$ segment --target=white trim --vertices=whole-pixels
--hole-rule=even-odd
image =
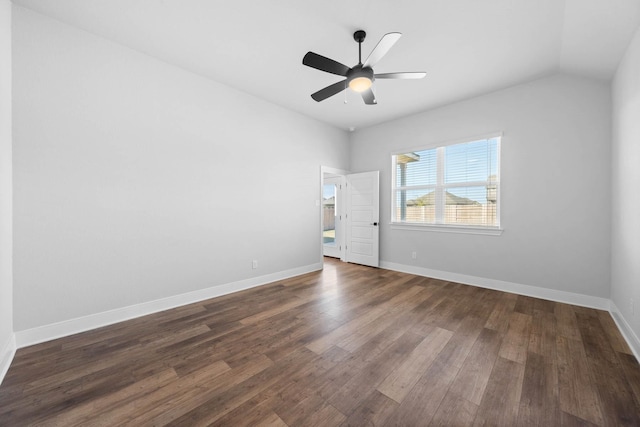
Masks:
[[[501,235],[504,230],[502,228],[482,227],[460,226],[453,225],[435,224],[400,223],[393,222],[390,223],[391,229],[398,230],[402,230],[434,232],[457,233],[471,234],[488,235],[497,236]]]
[[[556,290],[486,278],[418,267],[382,261],[380,264],[382,268],[422,276],[485,288],[564,303],[603,310],[609,310],[610,306],[610,299],[592,296]]]
[[[610,300],[610,309],[609,311],[616,324],[622,335],[628,344],[637,360],[640,361],[640,340],[626,320],[614,302]]]
[[[16,336],[12,333],[8,341],[4,345],[0,353],[0,385],[1,385],[7,373],[14,358],[17,349],[16,342]]]
[[[346,170],[325,166],[321,166],[321,176],[325,175],[323,174],[325,173],[334,175],[338,176],[342,176],[346,175],[350,173],[351,172]]]
[[[230,283],[219,285],[204,289],[125,307],[67,320],[56,323],[16,332],[15,337],[17,348],[21,348],[105,326],[143,316],[232,293],[315,271],[321,270],[324,265],[320,262],[305,266]]]

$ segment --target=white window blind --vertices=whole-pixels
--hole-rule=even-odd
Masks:
[[[393,168],[392,197],[392,222],[396,223],[493,228],[500,228],[499,209],[499,169],[500,135],[490,137],[397,154],[392,155]]]

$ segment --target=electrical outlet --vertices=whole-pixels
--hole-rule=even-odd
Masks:
[[[258,260],[253,260],[252,263],[252,267],[253,269],[257,269],[258,267]]]
[[[411,255],[414,260],[417,258],[417,254],[416,251],[413,251]]]

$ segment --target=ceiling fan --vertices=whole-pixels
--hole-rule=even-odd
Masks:
[[[426,72],[403,72],[375,74],[373,68],[387,53],[403,34],[396,32],[388,33],[383,36],[366,60],[362,64],[361,45],[366,36],[366,32],[358,29],[353,36],[359,47],[359,63],[351,68],[334,60],[309,51],[304,57],[302,61],[304,65],[326,72],[346,77],[346,79],[326,87],[312,94],[311,97],[318,102],[322,101],[344,90],[348,87],[361,94],[365,104],[372,105],[377,103],[371,87],[375,79],[420,79],[426,76]]]

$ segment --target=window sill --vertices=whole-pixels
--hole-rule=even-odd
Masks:
[[[425,224],[405,223],[399,223],[395,222],[390,224],[392,229],[397,230],[423,231],[432,232],[459,233],[497,236],[501,235],[504,230],[502,228],[494,227],[476,227],[466,226],[444,225]]]

